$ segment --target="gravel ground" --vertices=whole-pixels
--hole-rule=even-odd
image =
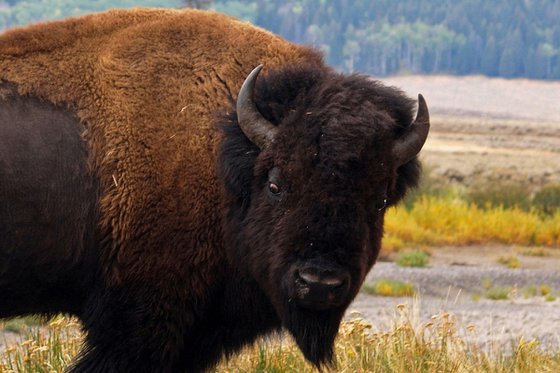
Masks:
[[[521,293],[524,287],[534,285],[547,284],[558,294],[560,287],[560,267],[556,269],[512,269],[488,266],[435,265],[428,268],[415,268],[399,267],[393,263],[381,262],[376,264],[366,281],[371,282],[383,278],[411,282],[417,287],[419,295],[417,299],[405,298],[392,298],[360,294],[351,306],[350,310],[359,312],[362,317],[372,322],[375,330],[389,330],[395,317],[395,307],[399,304],[406,304],[412,311],[416,322],[421,323],[430,321],[432,316],[445,312],[455,315],[462,334],[467,334],[483,348],[502,346],[507,349],[513,340],[517,340],[522,336],[525,340],[538,339],[541,347],[558,351],[560,347],[560,300],[547,301],[541,296],[536,296],[525,299]],[[511,287],[518,290],[507,300],[473,299],[473,294],[483,294],[485,282],[495,286]],[[465,333],[466,326],[474,326],[474,333]]]

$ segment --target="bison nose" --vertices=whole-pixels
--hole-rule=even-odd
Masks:
[[[350,276],[346,272],[337,270],[328,270],[312,267],[307,267],[296,271],[295,285],[296,291],[296,298],[299,305],[305,308],[320,310],[328,309],[329,308],[339,306],[344,302],[348,289],[348,285]]]

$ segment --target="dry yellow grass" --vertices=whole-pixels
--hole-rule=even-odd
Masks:
[[[535,245],[539,246],[560,247],[560,210],[551,215],[544,215],[534,211],[524,211],[518,208],[511,208],[495,207],[482,209],[457,197],[449,196],[443,197],[423,196],[408,210],[402,206],[388,211],[385,222],[386,234],[384,241],[384,250],[389,251],[394,251],[406,246],[463,245],[489,243],[500,243],[525,246]]]
[[[63,372],[71,360],[78,352],[82,344],[82,337],[79,324],[74,320],[69,319],[65,317],[57,317],[56,319],[43,326],[28,327],[21,342],[17,344],[8,344],[5,353],[0,355],[0,372],[5,373],[16,373]]]
[[[420,323],[416,316],[419,310],[410,310],[406,305],[400,305],[396,308],[392,329],[385,331],[376,331],[375,326],[361,319],[346,321],[342,324],[336,344],[337,364],[330,370],[337,372],[393,372],[397,373],[422,372],[430,373],[449,372],[491,372],[495,373],[516,372],[560,372],[560,354],[543,352],[538,347],[538,341],[526,341],[521,338],[512,342],[511,350],[497,349],[483,352],[475,343],[477,331],[471,326],[461,327],[452,314],[444,312],[433,316],[429,322]],[[61,318],[47,327],[27,333],[22,344],[8,346],[7,353],[0,357],[0,372],[61,372],[76,352],[80,342],[78,325],[71,320]],[[221,363],[214,371],[218,373],[227,372],[316,372],[314,368],[307,363],[291,339],[285,335],[261,340],[234,358]]]

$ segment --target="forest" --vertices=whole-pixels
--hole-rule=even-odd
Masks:
[[[118,7],[151,6],[177,8],[190,6],[214,9],[247,20],[281,35],[291,41],[315,46],[323,51],[328,62],[342,71],[359,72],[380,76],[408,73],[421,74],[434,74],[441,73],[462,75],[479,74],[509,78],[522,77],[538,79],[560,79],[560,0],[361,0],[184,0],[44,0],[40,1],[16,0],[0,0],[0,29],[51,19],[55,19]]]

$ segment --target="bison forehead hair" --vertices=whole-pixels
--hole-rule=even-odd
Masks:
[[[269,72],[258,80],[254,92],[254,101],[260,114],[277,128],[274,142],[262,149],[249,139],[239,125],[235,109],[223,121],[224,140],[220,149],[219,174],[224,183],[228,198],[226,232],[230,259],[254,277],[275,308],[283,324],[293,335],[307,358],[319,365],[331,361],[333,344],[343,312],[359,290],[365,276],[375,261],[379,252],[385,205],[393,205],[403,197],[407,187],[417,185],[420,167],[416,157],[403,164],[397,164],[392,154],[395,141],[413,122],[414,102],[398,90],[361,75],[344,75],[310,66],[297,66]],[[305,272],[309,263],[330,273],[342,269],[348,276],[344,296],[328,310],[311,310],[292,300],[298,294],[299,273]]]
[[[311,169],[321,170],[330,175],[335,171],[339,176],[345,169],[348,175],[359,170],[377,171],[377,174],[367,174],[368,182],[374,183],[376,176],[387,176],[392,161],[390,151],[395,139],[407,130],[412,122],[415,103],[396,87],[388,87],[366,76],[358,75],[345,75],[304,65],[273,71],[258,80],[255,91],[255,100],[260,113],[268,120],[279,127],[281,132],[276,144],[268,153],[268,162],[289,164],[296,169],[304,169],[306,179]],[[220,152],[219,171],[228,191],[245,207],[250,200],[253,174],[257,158],[261,153],[258,147],[248,139],[238,125],[237,113],[233,110],[228,112],[222,122],[225,136]],[[395,176],[395,182],[389,190],[390,196],[388,203],[395,204],[402,198],[408,188],[416,186],[419,179],[420,164],[416,158],[399,167]]]

